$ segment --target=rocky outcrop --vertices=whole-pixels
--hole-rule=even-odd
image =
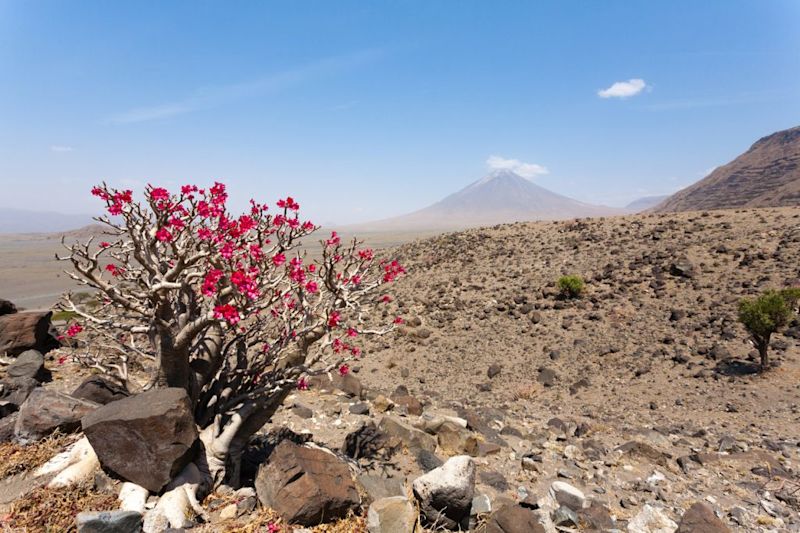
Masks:
[[[298,445],[288,440],[283,440],[275,449],[264,464],[259,468],[255,483],[256,491],[261,504],[274,510],[288,522],[307,526],[314,525],[346,516],[350,511],[358,508],[360,501],[357,489],[349,468],[344,462],[333,454],[322,449]]]
[[[37,350],[45,354],[52,349],[57,348],[60,344],[51,330],[51,311],[45,312],[19,312],[0,316],[0,354],[6,353],[13,356],[18,355],[27,350]]]
[[[6,375],[11,379],[22,378],[29,378],[41,382],[46,381],[50,379],[50,373],[45,367],[43,354],[36,350],[27,350],[19,355],[6,371]]]
[[[160,388],[104,405],[82,419],[82,427],[103,468],[126,480],[137,484],[153,492],[158,492],[191,461],[196,450],[195,445],[198,436],[188,396],[182,388]]]
[[[683,516],[677,529],[677,533],[730,533],[730,529],[716,516],[712,507],[706,503],[702,502],[695,502],[686,512]]]
[[[367,528],[369,533],[414,533],[417,520],[417,513],[415,508],[411,502],[404,496],[396,496],[387,498],[380,499],[372,503],[369,508],[367,514]]]
[[[39,387],[33,390],[20,408],[15,426],[15,434],[17,438],[25,440],[37,440],[47,436],[57,430],[66,433],[74,432],[81,427],[81,418],[98,408],[97,404],[71,397],[71,396]]]

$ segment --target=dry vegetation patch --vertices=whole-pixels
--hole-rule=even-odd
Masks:
[[[55,433],[49,437],[40,441],[25,445],[9,442],[0,442],[0,456],[2,460],[0,464],[0,479],[35,469],[42,465],[62,450],[71,442],[75,440],[75,436]]]
[[[60,533],[76,531],[76,525],[75,518],[78,513],[85,511],[102,511],[115,509],[118,504],[116,496],[108,494],[100,494],[93,491],[91,485],[83,484],[61,489],[40,488],[28,494],[14,503],[10,511],[0,524],[13,530],[28,531],[56,532]]]

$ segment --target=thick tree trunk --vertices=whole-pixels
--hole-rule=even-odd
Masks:
[[[768,343],[760,343],[757,348],[760,356],[760,372],[766,372],[769,368]]]
[[[205,449],[206,466],[215,488],[223,484],[237,489],[240,485],[241,479],[241,462],[243,453],[251,437],[257,432],[269,421],[288,395],[291,389],[287,388],[281,390],[263,402],[245,404],[237,411],[223,421],[221,416],[217,416],[214,422],[201,431],[200,437]]]

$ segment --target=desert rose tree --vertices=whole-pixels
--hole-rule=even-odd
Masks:
[[[235,218],[226,208],[226,186],[216,182],[210,189],[184,185],[178,193],[148,185],[144,202],[135,201],[130,190],[117,190],[102,184],[91,191],[105,203],[109,215],[97,219],[104,227],[103,240],[65,246],[70,253],[60,259],[72,262],[71,278],[94,290],[98,297],[93,306],[80,305],[67,293],[60,306],[77,317],[66,332],[69,337],[85,337],[74,358],[121,381],[134,392],[155,387],[181,387],[193,402],[195,419],[205,447],[210,484],[238,485],[241,454],[249,438],[266,423],[291,390],[308,387],[309,376],[324,373],[348,373],[348,362],[361,356],[358,340],[363,336],[386,334],[400,321],[379,308],[392,300],[383,289],[405,271],[397,261],[379,260],[355,240],[345,245],[334,231],[322,244],[321,256],[312,261],[302,252],[301,241],[319,229],[312,223],[298,218],[299,205],[291,197],[278,201],[276,213],[251,199],[249,212]],[[132,374],[150,376],[147,382],[134,383]],[[378,316],[380,323],[368,322]]]

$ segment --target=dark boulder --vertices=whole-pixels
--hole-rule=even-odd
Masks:
[[[15,434],[18,438],[26,440],[37,440],[45,437],[58,430],[64,433],[71,433],[81,428],[81,418],[98,408],[97,404],[83,400],[77,399],[65,394],[39,387],[33,390],[20,408],[15,428]]]
[[[131,396],[126,388],[121,385],[115,383],[110,379],[100,376],[90,376],[83,381],[72,393],[72,397],[88,400],[103,405]]]
[[[0,316],[0,354],[5,353],[14,356],[18,355],[27,350],[34,349],[44,353],[61,345],[53,334],[51,323],[52,312],[23,312],[8,314]]]
[[[286,440],[280,443],[271,454],[267,462],[260,467],[255,482],[255,488],[259,499],[264,506],[273,509],[288,522],[305,526],[315,525],[345,517],[351,510],[356,510],[360,504],[360,500],[357,488],[347,464],[330,452],[321,449],[298,445]]]
[[[51,373],[44,367],[44,356],[38,350],[27,350],[19,355],[15,361],[10,365],[6,371],[6,375],[10,378],[31,378],[40,382],[47,381],[51,378]]]
[[[25,401],[33,390],[39,386],[37,379],[29,378],[9,378],[0,380],[0,401],[6,401],[21,406]]]
[[[17,308],[13,302],[4,299],[0,299],[0,316],[5,315],[12,314],[17,312]]]
[[[83,418],[82,422],[83,430],[104,469],[125,480],[138,484],[152,492],[158,492],[189,463],[196,451],[195,444],[198,436],[189,398],[182,388],[160,388],[119,400],[103,406]]]

